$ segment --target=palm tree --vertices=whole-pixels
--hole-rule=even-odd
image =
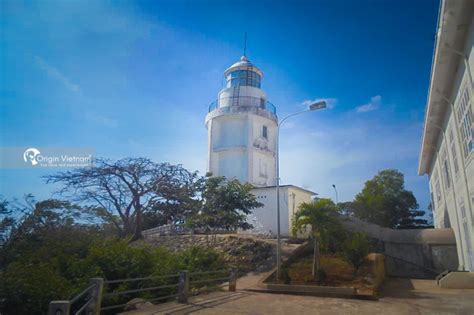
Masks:
[[[311,226],[311,236],[313,240],[314,247],[313,252],[313,259],[312,274],[314,278],[320,268],[320,243],[321,235],[329,232],[329,230],[334,229],[339,223],[336,215],[337,213],[337,208],[331,199],[325,199],[321,198],[308,203],[303,203],[299,206],[299,210],[295,215],[293,222],[293,233],[296,237],[297,232],[306,233],[308,226]]]

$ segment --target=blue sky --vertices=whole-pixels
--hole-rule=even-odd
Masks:
[[[247,57],[266,74],[261,85],[281,116],[303,109],[308,100],[326,99],[331,108],[289,120],[281,133],[281,170],[283,183],[299,185],[333,198],[332,184],[337,184],[340,200],[350,200],[377,171],[386,168],[398,168],[405,174],[407,188],[414,191],[422,209],[429,203],[428,179],[417,175],[417,165],[431,64],[438,7],[438,1],[387,1],[215,1],[152,1],[146,2],[112,1],[1,1],[1,42],[0,101],[1,127],[0,146],[5,147],[19,146],[38,147],[44,146],[95,147],[98,156],[113,158],[145,156],[159,162],[180,163],[192,170],[206,171],[207,139],[204,121],[209,103],[215,99],[222,85],[223,71],[241,56],[244,31],[248,32]],[[0,193],[7,198],[20,197],[26,192],[41,198],[49,197],[54,187],[46,185],[40,177],[52,171],[24,169],[12,170],[0,169]]]

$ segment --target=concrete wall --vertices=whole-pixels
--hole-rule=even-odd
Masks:
[[[456,253],[456,242],[452,229],[423,229],[397,230],[386,228],[349,217],[342,217],[343,224],[350,230],[367,232],[368,236],[375,240],[375,244],[376,250],[386,256],[385,264],[387,275],[399,277],[420,278],[433,278],[438,274],[447,269],[456,269],[458,265],[458,261]]]
[[[254,231],[249,231],[255,233],[276,235],[277,229],[277,219],[276,215],[277,211],[276,198],[276,189],[273,185],[272,187],[266,187],[256,188],[251,191],[256,196],[258,201],[264,204],[264,206],[253,210],[250,223],[258,228]],[[280,223],[281,235],[285,237],[292,236],[291,231],[293,216],[302,202],[310,202],[312,199],[312,193],[302,190],[290,185],[291,186],[280,186],[280,215],[281,221]]]

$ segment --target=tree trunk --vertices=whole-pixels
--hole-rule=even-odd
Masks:
[[[136,218],[135,227],[135,231],[133,239],[136,240],[140,239],[142,238],[141,219],[141,205],[138,204],[136,207]]]
[[[314,242],[313,254],[313,258],[312,275],[314,278],[317,274],[317,270],[318,272],[320,268],[320,259],[319,244],[319,240],[317,236],[314,236],[313,242]]]

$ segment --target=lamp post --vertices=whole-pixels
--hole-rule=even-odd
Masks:
[[[281,242],[280,219],[280,187],[279,164],[279,138],[280,128],[283,123],[289,118],[304,113],[321,109],[326,108],[326,101],[321,101],[310,104],[308,109],[288,115],[282,119],[277,124],[276,154],[276,192],[277,214],[277,262],[276,260],[277,268],[277,280],[281,279],[280,278],[281,272]]]
[[[334,185],[333,183],[332,186],[335,192],[336,196],[336,206],[338,203],[338,193],[336,187],[335,183]]]

